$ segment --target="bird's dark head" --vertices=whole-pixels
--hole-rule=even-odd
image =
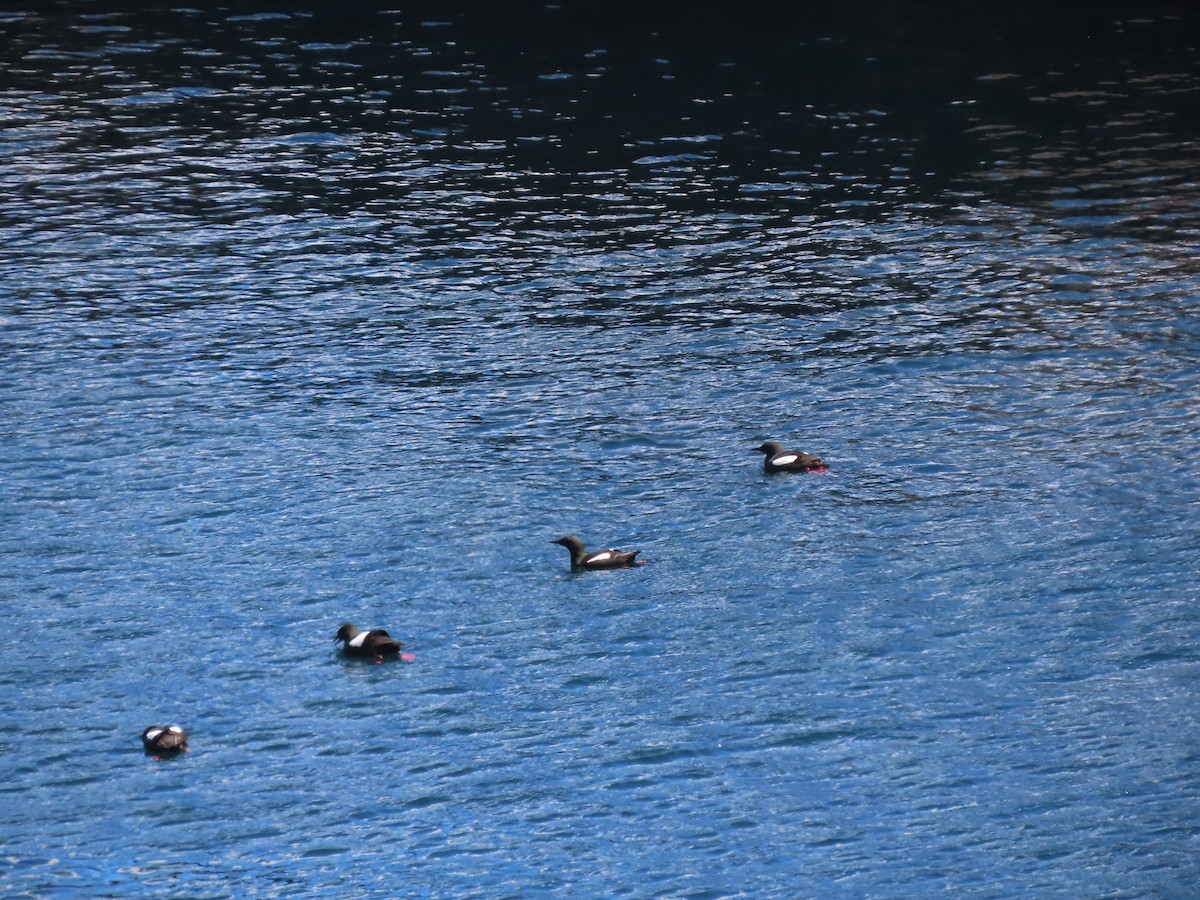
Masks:
[[[554,540],[550,543],[561,545],[574,552],[581,552],[584,548],[584,543],[577,535],[565,535]]]
[[[767,441],[760,446],[753,449],[753,452],[760,452],[766,454],[768,458],[774,456],[783,451],[783,446],[779,443],[775,441]]]
[[[345,623],[340,627],[334,640],[335,643],[341,641],[348,642],[360,633],[360,629],[356,625],[349,623]]]

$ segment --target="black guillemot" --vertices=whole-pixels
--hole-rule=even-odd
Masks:
[[[162,726],[154,725],[146,728],[141,736],[146,754],[161,756],[170,756],[188,750],[188,736],[183,729],[176,725]]]
[[[344,641],[342,650],[346,656],[357,657],[373,657],[377,662],[382,660],[384,655],[401,655],[401,643],[390,636],[386,630],[374,629],[363,632],[355,624],[346,623],[340,627],[334,639],[335,643]]]
[[[641,564],[636,558],[640,551],[624,551],[609,549],[588,553],[582,540],[574,535],[567,535],[551,541],[567,548],[571,555],[571,565],[573,570],[622,568]]]
[[[764,465],[764,473],[773,474],[779,472],[814,472],[825,471],[827,467],[821,458],[811,454],[792,450],[786,450],[780,443],[773,441],[767,441],[759,447],[754,448],[754,452],[760,452],[765,454]]]

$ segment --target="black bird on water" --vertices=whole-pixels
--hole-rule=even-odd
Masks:
[[[374,657],[377,663],[386,655],[399,655],[401,651],[401,643],[390,636],[386,630],[378,629],[363,631],[353,624],[345,623],[339,629],[333,642],[343,642],[342,652],[349,657]]]
[[[779,443],[775,441],[767,441],[759,447],[754,448],[754,452],[760,452],[765,454],[764,465],[764,473],[773,474],[779,472],[814,472],[823,471],[828,468],[821,458],[811,454],[793,450],[787,450]]]
[[[188,736],[183,729],[176,725],[162,726],[154,725],[146,728],[142,735],[143,745],[146,753],[160,757],[169,757],[188,750]]]
[[[551,541],[567,548],[571,555],[571,565],[573,570],[608,569],[630,567],[640,563],[636,558],[640,551],[623,551],[612,549],[607,549],[590,553],[586,551],[583,541],[576,535],[567,535]]]

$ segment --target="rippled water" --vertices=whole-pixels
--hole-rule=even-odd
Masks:
[[[152,13],[61,3],[1,15],[0,160],[0,698],[0,892],[7,896],[921,896],[1189,896],[1200,873],[1198,651],[1200,244],[1200,18],[1185,5],[956,15],[873,7],[736,19],[595,7],[169,10]],[[392,630],[416,661],[373,666],[335,656],[331,637],[345,620]],[[572,576],[555,536],[643,551],[640,569]],[[828,474],[767,478],[752,448],[768,438],[822,454]],[[193,752],[161,763],[141,754],[140,730],[163,721],[189,729]]]

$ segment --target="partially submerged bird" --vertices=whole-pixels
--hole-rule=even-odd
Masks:
[[[551,542],[567,548],[571,555],[571,565],[573,570],[590,569],[605,569],[629,567],[640,563],[636,558],[640,551],[624,551],[609,549],[588,553],[582,540],[576,535],[566,535]]]
[[[180,752],[188,750],[188,736],[183,729],[176,725],[162,726],[154,725],[146,728],[141,736],[146,753],[161,756],[175,755]]]
[[[339,629],[333,642],[343,642],[342,652],[347,656],[356,657],[374,657],[377,662],[382,660],[384,655],[400,655],[401,643],[390,636],[386,630],[375,629],[362,632],[355,624],[345,623]]]
[[[780,472],[806,472],[825,471],[827,467],[821,458],[811,454],[793,450],[787,450],[779,443],[775,441],[767,441],[753,451],[765,453],[764,466],[764,473],[769,474]]]

